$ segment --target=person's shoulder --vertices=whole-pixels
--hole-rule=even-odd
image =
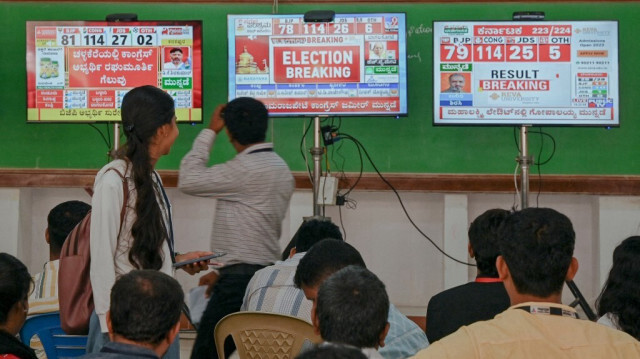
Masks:
[[[120,178],[120,175],[125,176],[127,175],[127,171],[129,170],[129,166],[127,161],[123,159],[116,159],[103,166],[98,172],[96,177],[109,176],[115,176]]]
[[[473,288],[475,282],[470,282],[461,285],[444,290],[431,297],[429,303],[433,302],[435,303],[446,302],[453,298],[460,298],[460,295],[469,291]]]

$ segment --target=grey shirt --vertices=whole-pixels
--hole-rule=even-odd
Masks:
[[[179,175],[179,187],[184,193],[217,199],[215,215],[211,237],[212,251],[223,251],[228,253],[223,259],[226,265],[241,263],[268,265],[278,260],[280,253],[279,240],[282,222],[286,213],[294,188],[294,179],[287,165],[282,158],[275,153],[271,143],[262,143],[253,145],[238,154],[232,159],[224,163],[208,166],[210,151],[216,137],[215,132],[209,129],[203,129],[195,140],[192,148],[182,160]]]

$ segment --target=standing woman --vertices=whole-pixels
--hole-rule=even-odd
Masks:
[[[192,252],[178,256],[174,250],[170,204],[162,186],[160,178],[154,168],[159,158],[168,153],[178,135],[173,99],[165,92],[153,86],[142,86],[131,90],[124,96],[121,108],[122,124],[127,141],[117,152],[116,159],[102,168],[96,176],[92,201],[90,242],[91,258],[90,276],[96,312],[91,316],[87,353],[98,352],[108,340],[106,316],[110,303],[110,292],[116,278],[135,269],[154,269],[173,276],[173,262],[197,258],[211,252]],[[192,274],[208,268],[208,261],[203,261],[182,268]],[[177,338],[164,358],[179,358],[179,346]],[[123,191],[123,177],[127,182],[128,193],[124,218],[121,224],[121,213],[125,197]]]
[[[37,359],[34,351],[16,338],[26,319],[28,308],[28,298],[32,281],[31,277],[25,265],[16,258],[6,253],[0,253],[0,358],[13,359]]]
[[[613,255],[613,264],[608,277],[596,302],[597,313],[601,318],[597,322],[605,325],[621,330],[640,340],[640,236],[631,236],[620,243],[615,249]]]

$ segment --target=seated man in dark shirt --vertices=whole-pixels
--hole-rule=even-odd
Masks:
[[[107,313],[107,323],[111,341],[104,346],[99,353],[88,354],[82,357],[96,359],[121,358],[146,358],[157,359],[163,356],[178,334],[180,327],[180,318],[184,295],[180,284],[170,276],[155,270],[134,270],[120,277],[115,283],[111,291],[110,309]]]
[[[508,211],[500,209],[492,209],[485,212],[472,222],[468,231],[470,256],[476,260],[477,266],[477,276],[475,281],[446,290],[432,297],[428,305],[426,320],[426,333],[430,344],[456,331],[461,327],[478,321],[491,319],[509,307],[510,301],[503,284],[499,279],[495,263],[499,252],[497,240],[498,227],[508,215]]]

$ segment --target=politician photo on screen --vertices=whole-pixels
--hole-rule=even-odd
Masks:
[[[450,74],[446,73],[441,75],[441,87],[443,93],[466,93],[470,92],[468,78],[469,74],[459,73],[454,73]]]
[[[189,57],[189,47],[168,47],[164,49],[164,59],[163,70],[191,70],[191,61]]]

